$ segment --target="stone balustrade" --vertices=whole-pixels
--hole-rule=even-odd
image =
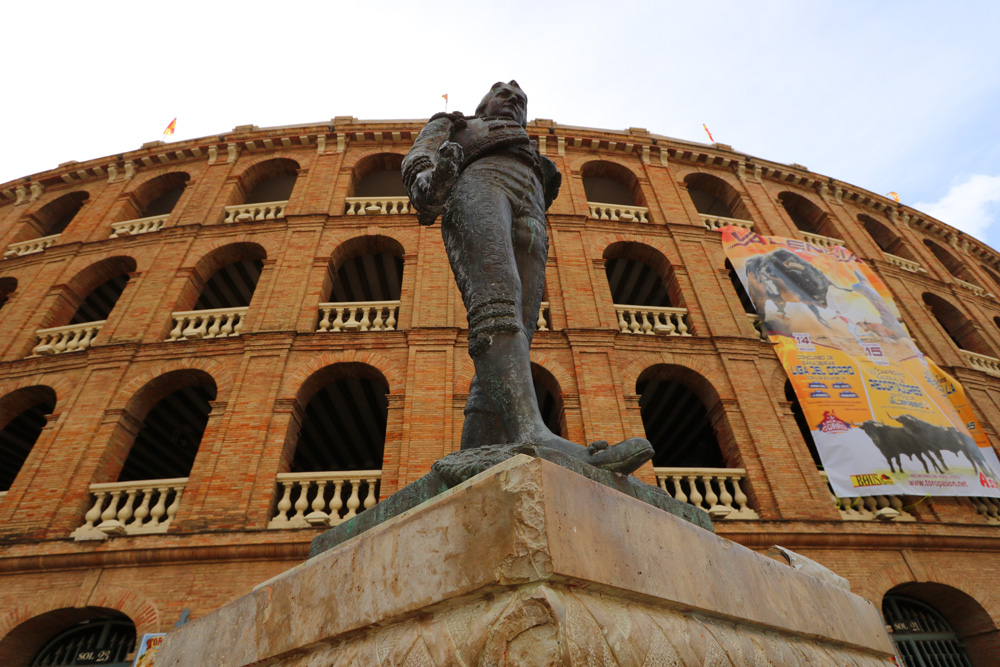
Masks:
[[[589,217],[593,219],[627,222],[635,222],[648,223],[648,208],[644,207],[612,204],[592,202],[588,202],[589,210]]]
[[[770,342],[769,338],[764,330],[763,325],[758,315],[754,313],[746,313],[747,320],[749,320],[763,342]]]
[[[838,498],[827,482],[827,488],[831,500],[838,509],[843,520],[848,521],[870,521],[874,520],[900,522],[909,522],[916,521],[915,517],[906,511],[902,495],[886,495],[855,497],[844,497]],[[824,471],[820,471],[823,480],[827,481],[827,475]]]
[[[130,220],[111,224],[112,230],[110,237],[111,239],[142,234],[159,231],[163,226],[169,217],[169,215],[162,215]]]
[[[346,215],[395,215],[415,213],[407,196],[395,196],[391,197],[346,197]]]
[[[701,220],[706,229],[713,231],[717,231],[727,226],[737,226],[752,231],[754,228],[754,223],[748,220],[736,219],[713,215],[705,214],[700,214]]]
[[[319,303],[319,319],[316,332],[366,331],[396,331],[397,318],[400,301],[378,301],[371,302]]]
[[[281,473],[276,476],[279,496],[275,515],[269,523],[268,528],[277,529],[336,525],[355,516],[359,512],[374,506],[378,501],[379,484],[381,477],[381,470],[340,472],[331,471],[296,473]]]
[[[986,373],[995,377],[1000,377],[1000,359],[985,355],[978,354],[967,350],[962,350],[962,354],[966,359],[970,366],[976,370]]]
[[[540,305],[538,318],[536,324],[536,331],[549,331],[551,326],[551,315],[549,309],[549,302],[542,302]]]
[[[166,533],[178,509],[188,478],[173,478],[92,484],[89,490],[95,501],[85,516],[85,523],[70,534],[77,541],[102,540],[112,536]]]
[[[806,242],[823,247],[844,246],[844,241],[843,240],[806,232],[800,232]]]
[[[887,262],[904,270],[915,273],[926,273],[926,270],[917,262],[887,253],[883,253]]]
[[[44,356],[76,351],[82,351],[90,347],[94,339],[107,320],[98,321],[37,330],[36,335],[39,341],[32,351],[33,355]]]
[[[681,308],[639,306],[620,304],[615,304],[618,323],[621,333],[678,336],[690,336],[689,325],[686,321],[688,313],[687,309]]]
[[[995,298],[994,294],[979,286],[964,280],[955,277],[955,282],[965,289],[972,292],[977,296],[987,298]]]
[[[741,487],[741,483],[746,477],[746,471],[742,469],[714,468],[654,468],[658,486],[676,500],[707,510],[714,520],[754,520],[759,518],[758,514],[748,506],[748,499]]]
[[[282,219],[285,215],[285,211],[288,201],[280,201],[238,205],[225,207],[224,223],[233,223]]]
[[[60,235],[57,234],[25,241],[10,244],[4,254],[4,258],[11,258],[41,252],[54,244]]]
[[[176,312],[172,313],[174,325],[166,340],[169,341],[197,339],[207,339],[239,336],[243,326],[248,307],[233,307],[229,308],[210,309]]]
[[[992,523],[1000,523],[1000,499],[989,497],[970,497],[969,499],[979,514],[987,518]]]

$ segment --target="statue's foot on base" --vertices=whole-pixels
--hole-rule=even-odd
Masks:
[[[627,475],[632,473],[653,457],[654,451],[650,443],[644,438],[629,438],[612,446],[605,440],[595,441],[585,448],[557,436],[553,436],[531,443],[554,449],[590,465],[608,471]]]

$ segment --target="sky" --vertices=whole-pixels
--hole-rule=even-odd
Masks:
[[[70,2],[55,0],[45,3],[18,2],[4,8],[5,33],[0,48],[8,73],[0,114],[0,184],[76,160],[83,161],[127,151],[158,138],[171,119],[178,117],[174,141],[224,133],[239,125],[271,126],[325,121],[339,115],[368,119],[421,119],[443,109],[442,94],[449,94],[450,109],[470,113],[494,81],[516,79],[529,96],[528,116],[570,125],[612,129],[642,127],[661,135],[707,143],[703,122],[717,141],[766,160],[806,165],[810,170],[881,194],[896,191],[906,203],[1000,249],[1000,53],[995,44],[1000,2],[764,0],[522,2],[295,2]]]

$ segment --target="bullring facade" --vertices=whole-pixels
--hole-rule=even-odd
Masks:
[[[304,559],[316,531],[366,508],[426,473],[430,463],[458,447],[471,369],[464,310],[436,227],[421,228],[402,188],[399,166],[422,121],[364,121],[339,116],[328,123],[274,128],[239,127],[221,136],[165,144],[156,141],[122,155],[75,163],[0,186],[0,543],[0,664],[67,664],[74,647],[104,642],[112,665],[127,660],[131,633],[159,632],[218,607]],[[536,119],[527,129],[563,175],[563,189],[549,211],[550,245],[545,294],[531,355],[539,402],[551,428],[579,443],[647,434],[658,454],[637,476],[711,512],[718,533],[755,549],[781,544],[829,566],[882,608],[901,647],[920,613],[943,622],[940,641],[964,646],[975,665],[1000,652],[1000,594],[992,574],[1000,564],[1000,503],[982,498],[834,498],[824,480],[785,374],[727,266],[717,229],[729,224],[824,245],[842,244],[868,262],[888,285],[918,346],[963,383],[990,441],[996,446],[1000,401],[1000,254],[958,231],[891,200],[813,172],[744,155],[725,145],[682,142],[634,128],[624,131],[586,129]]]

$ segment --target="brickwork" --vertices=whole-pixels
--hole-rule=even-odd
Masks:
[[[323,125],[241,130],[224,136],[157,146],[30,176],[30,183],[0,184],[0,246],[36,237],[53,201],[84,192],[83,206],[50,248],[0,261],[0,280],[18,285],[0,311],[0,427],[23,411],[25,388],[48,387],[57,404],[9,491],[0,500],[0,638],[45,612],[91,605],[128,613],[140,632],[169,629],[185,607],[196,618],[301,560],[315,530],[266,530],[278,499],[276,476],[289,470],[306,405],[336,364],[360,364],[389,389],[382,497],[425,474],[434,460],[459,446],[463,408],[472,376],[464,311],[437,228],[419,228],[414,215],[345,215],[346,201],[365,172],[398,164],[421,123],[338,120]],[[774,542],[798,550],[849,578],[859,592],[877,602],[894,586],[917,581],[956,588],[980,605],[993,626],[968,631],[983,646],[996,645],[1000,592],[991,573],[1000,562],[1000,526],[979,515],[967,500],[929,499],[911,510],[919,521],[908,524],[842,522],[792,418],[784,392],[785,375],[769,345],[760,341],[728,279],[719,233],[705,229],[689,193],[690,176],[720,178],[761,233],[801,236],[778,196],[791,191],[821,211],[824,233],[840,238],[885,280],[920,348],[961,379],[994,446],[1000,421],[1000,380],[973,369],[925,304],[924,293],[936,294],[958,309],[990,348],[1000,351],[997,300],[964,289],[923,242],[926,238],[948,247],[980,286],[1000,291],[987,270],[1000,271],[1000,255],[945,225],[863,190],[806,171],[738,154],[725,147],[686,143],[640,131],[615,132],[543,124],[529,126],[563,174],[563,187],[549,214],[551,249],[546,274],[551,330],[537,333],[531,359],[547,371],[561,389],[567,435],[578,443],[642,434],[636,383],[649,374],[685,383],[704,402],[728,467],[747,469],[745,490],[761,521],[719,522],[719,532],[761,550]],[[115,481],[146,414],[167,393],[196,380],[215,386],[216,398],[170,532],[77,543],[69,538],[91,506],[90,484]],[[328,299],[338,265],[360,252],[385,252],[402,257],[404,264],[397,331],[317,333],[317,304]],[[621,335],[605,272],[605,263],[625,247],[645,254],[667,280],[672,302],[687,309],[691,337]],[[262,259],[263,268],[239,337],[166,342],[174,311],[190,310],[215,270],[238,259]],[[87,351],[32,357],[37,329],[65,324],[91,287],[124,271],[130,278],[106,323]],[[649,209],[649,223],[591,220],[582,176],[595,161],[603,161],[600,174],[621,174]],[[254,184],[295,164],[298,174],[283,219],[223,223],[225,205],[241,204]],[[183,175],[187,186],[160,231],[111,239],[111,223],[125,221]],[[914,273],[889,263],[858,218],[867,215],[898,236],[927,273]],[[654,482],[650,465],[637,475]]]

